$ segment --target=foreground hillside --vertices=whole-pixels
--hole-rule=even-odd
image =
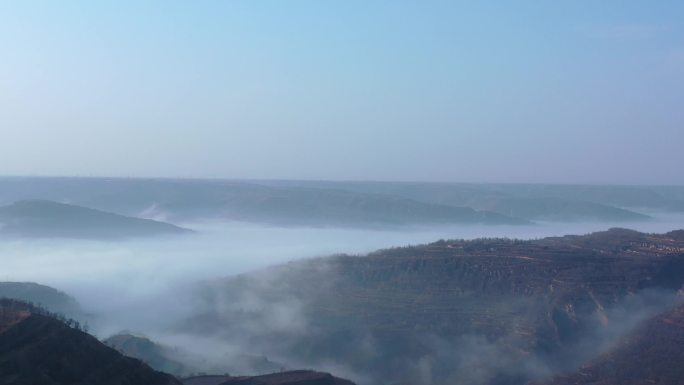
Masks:
[[[667,311],[641,324],[638,328],[619,340],[611,350],[581,367],[576,373],[559,376],[543,385],[634,385],[643,384],[680,385],[684,383],[684,305],[680,305],[672,310]]]
[[[3,298],[0,302],[0,384],[15,385],[88,385],[92,384],[105,385],[177,385],[181,383],[169,375],[155,371],[138,360],[125,357],[113,349],[106,347],[95,338],[25,303]]]
[[[212,384],[231,385],[355,385],[349,381],[338,378],[326,373],[307,371],[296,371],[282,372],[259,376],[204,375],[187,378],[182,382],[170,375],[154,370],[141,361],[125,356],[83,331],[81,326],[73,320],[66,320],[30,303],[6,298],[0,298],[0,384],[5,385],[177,385],[185,384],[204,385]],[[163,352],[157,352],[158,346],[148,340],[122,335],[110,339],[109,343],[122,345],[134,352],[142,349],[148,356],[152,350],[159,358]],[[175,363],[170,369],[180,369],[180,364]]]
[[[660,235],[644,234],[628,230],[614,229],[603,233],[527,241],[484,239],[473,241],[442,241],[427,245],[383,250],[363,257],[339,256],[298,262],[205,285],[196,295],[205,303],[203,310],[178,327],[180,331],[202,335],[221,336],[227,341],[261,352],[274,359],[287,358],[287,364],[304,362],[313,367],[340,366],[374,383],[472,384],[519,384],[576,366],[598,354],[616,337],[628,331],[645,318],[661,311],[676,301],[676,293],[684,284],[684,231]]]
[[[41,200],[27,200],[17,202],[7,206],[0,207],[0,236],[8,237],[110,239],[164,235],[182,234],[190,231],[171,224],[145,219],[129,217],[73,205]]]

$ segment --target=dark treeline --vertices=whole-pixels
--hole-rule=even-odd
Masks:
[[[51,312],[40,304],[11,298],[2,297],[0,300],[0,324],[3,325],[17,321],[26,316],[33,314],[41,315],[49,317],[59,321],[71,328],[87,333],[89,329],[88,323],[86,322],[82,323],[77,320],[65,316],[64,314],[56,312]]]

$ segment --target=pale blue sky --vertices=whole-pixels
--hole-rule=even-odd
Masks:
[[[135,1],[0,1],[0,174],[79,175],[454,181],[684,184],[684,3],[679,1],[372,1],[286,1]]]

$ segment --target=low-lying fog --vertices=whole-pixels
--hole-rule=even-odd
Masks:
[[[31,281],[55,287],[75,297],[87,312],[96,315],[98,320],[92,331],[101,337],[123,330],[131,330],[152,334],[186,312],[187,303],[182,300],[183,288],[194,282],[233,275],[297,259],[341,253],[359,254],[382,248],[432,242],[441,239],[492,237],[506,237],[526,239],[569,234],[581,234],[616,227],[624,227],[647,232],[664,232],[684,227],[684,215],[658,215],[654,221],[627,224],[593,223],[547,223],[528,226],[457,226],[403,229],[371,230],[327,228],[292,228],[270,227],[246,223],[217,223],[185,226],[198,230],[197,234],[186,236],[114,242],[63,240],[17,240],[0,242],[0,260],[4,271],[0,276],[1,281]]]

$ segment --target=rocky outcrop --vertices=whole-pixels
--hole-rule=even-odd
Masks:
[[[617,341],[610,351],[584,365],[573,373],[559,376],[541,384],[546,385],[635,385],[642,384],[681,385],[684,381],[684,317],[684,305],[680,305],[643,323],[635,330]]]

